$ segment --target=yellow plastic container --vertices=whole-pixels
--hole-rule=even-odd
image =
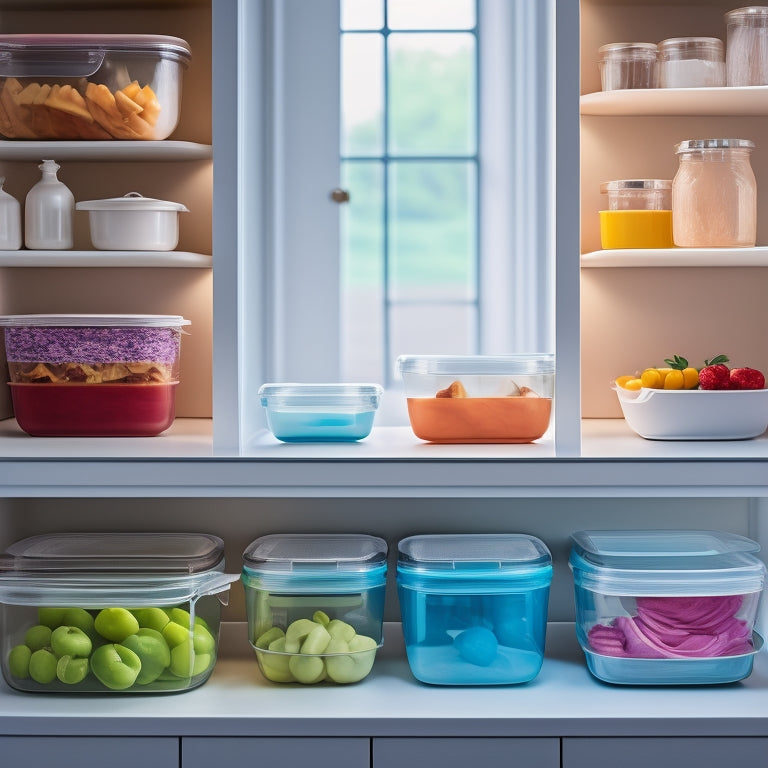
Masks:
[[[599,212],[600,219],[602,249],[670,248],[674,247],[671,210],[608,210]]]

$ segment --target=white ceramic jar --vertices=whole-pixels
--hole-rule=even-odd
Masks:
[[[44,159],[39,167],[43,176],[28,192],[25,203],[25,244],[28,249],[43,250],[71,249],[73,245],[74,198],[69,188],[58,179],[57,174],[60,167],[54,160]]]
[[[699,139],[682,141],[675,150],[679,158],[679,168],[673,180],[672,195],[673,239],[677,247],[753,247],[756,243],[756,182],[750,161],[750,154],[755,145],[752,141],[741,139]]]
[[[709,37],[681,37],[663,40],[658,44],[659,64],[659,83],[662,88],[722,87],[726,85],[725,51],[722,39]]]
[[[5,179],[4,177],[0,177],[0,250],[17,250],[21,248],[22,242],[21,217],[21,207],[19,202],[11,195],[2,189]]]

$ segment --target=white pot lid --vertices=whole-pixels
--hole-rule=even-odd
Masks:
[[[144,197],[140,193],[130,192],[122,197],[76,202],[76,210],[113,210],[136,211],[168,211],[189,212],[184,204]]]

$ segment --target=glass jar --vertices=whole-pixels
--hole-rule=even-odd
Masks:
[[[671,189],[672,181],[668,179],[625,179],[605,182],[600,185],[600,191],[607,196],[608,209],[599,211],[601,235],[602,249],[669,248],[674,246],[672,235]]]
[[[722,39],[709,37],[682,37],[663,40],[658,44],[659,60],[659,77],[660,87],[668,88],[721,87],[726,85],[725,60],[725,52]]]
[[[600,69],[602,86],[603,91],[622,89],[645,89],[658,87],[657,45],[653,43],[632,42],[628,43],[612,43],[601,46],[598,51],[599,58],[598,63]]]
[[[735,9],[725,14],[727,30],[726,66],[728,86],[752,86],[768,84],[768,7],[752,6]]]
[[[756,245],[756,181],[750,162],[750,154],[755,145],[752,141],[741,139],[699,139],[682,141],[674,148],[679,157],[679,168],[673,180],[672,197],[673,235],[675,245],[682,247],[751,247]]]

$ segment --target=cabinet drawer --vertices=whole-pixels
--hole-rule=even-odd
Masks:
[[[423,768],[427,766],[439,766],[443,768],[463,768],[474,765],[481,765],[485,768],[560,768],[560,745],[558,739],[528,738],[375,738],[373,745],[373,768]]]
[[[49,765],[72,766],[79,768],[132,768],[139,766],[162,766],[168,768],[179,765],[179,739],[170,737],[57,737],[1,736],[0,741],[0,763],[5,766]]]
[[[698,768],[721,768],[734,763],[737,758],[739,763],[760,765],[764,763],[768,747],[768,738],[723,737],[719,738],[672,737],[664,738],[563,738],[563,768],[593,768],[597,765],[612,765],[624,768],[679,768],[683,765],[694,766]]]
[[[219,737],[191,737],[182,739],[182,768],[240,768],[257,765],[296,766],[306,765],[315,768],[370,768],[370,740],[366,738],[312,738],[244,737],[231,738]]]

